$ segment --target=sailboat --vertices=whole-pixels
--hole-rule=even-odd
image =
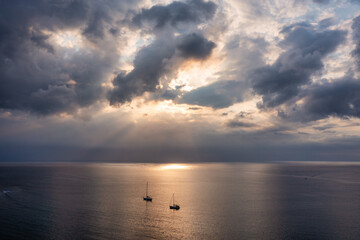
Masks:
[[[152,197],[148,196],[148,183],[147,181],[146,188],[146,197],[143,197],[143,200],[148,201],[152,201]]]
[[[175,203],[174,194],[173,192],[172,201],[172,206],[170,201],[170,209],[179,210],[180,208],[180,206],[176,204]]]

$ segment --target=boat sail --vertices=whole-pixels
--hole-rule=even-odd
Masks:
[[[148,183],[147,181],[146,188],[146,197],[143,197],[143,200],[146,201],[152,201],[152,196],[151,198],[148,194]]]
[[[172,201],[172,206],[170,201],[170,209],[179,210],[180,208],[180,206],[176,204],[175,203],[174,194],[173,192]]]

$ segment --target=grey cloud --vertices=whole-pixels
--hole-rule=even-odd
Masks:
[[[215,13],[217,6],[216,4],[210,1],[206,2],[202,0],[188,0],[190,1],[183,2],[175,1],[170,4],[165,6],[159,5],[154,6],[149,9],[141,9],[143,10],[132,18],[132,23],[134,26],[141,27],[143,26],[145,22],[153,22],[156,28],[162,28],[168,24],[174,27],[181,23],[190,23],[192,22],[197,23],[211,19]]]
[[[132,18],[131,22],[132,26],[146,29],[147,24],[156,24],[148,29],[152,33],[158,33],[157,30],[164,28],[161,34],[155,34],[155,40],[149,45],[141,49],[136,55],[133,64],[134,68],[130,73],[121,72],[113,81],[114,88],[107,94],[111,105],[115,105],[130,101],[135,97],[143,95],[146,92],[155,93],[150,96],[150,100],[169,99],[175,99],[181,93],[181,89],[172,90],[167,88],[167,83],[165,82],[162,89],[159,87],[161,78],[167,74],[172,74],[180,64],[190,58],[198,60],[202,60],[208,58],[216,44],[206,39],[196,26],[203,21],[210,20],[216,12],[217,5],[210,1],[206,2],[201,0],[191,0],[184,2],[175,1],[167,5],[156,5],[148,9],[142,9],[140,13],[135,14]],[[180,35],[175,36],[174,32],[180,23],[186,25],[191,24],[195,28],[185,31],[181,31]]]
[[[252,123],[236,120],[232,120],[228,122],[227,123],[226,125],[231,128],[240,128],[238,127],[244,128],[248,128],[256,126],[257,125]]]
[[[139,96],[146,92],[156,91],[155,90],[159,83],[159,79],[166,71],[167,61],[174,55],[175,51],[174,44],[164,40],[159,39],[148,46],[143,48],[137,54],[134,61],[134,69],[127,74],[125,73],[120,73],[113,81],[114,89],[109,94],[110,105],[114,105],[118,103],[123,103],[127,101],[131,101],[133,97]]]
[[[31,1],[18,0],[1,2],[0,15],[0,77],[1,81],[0,96],[0,108],[14,110],[23,110],[41,114],[49,114],[61,112],[73,112],[82,107],[86,107],[100,100],[104,96],[104,91],[101,85],[105,80],[105,76],[112,72],[118,56],[114,49],[118,43],[106,36],[105,29],[110,28],[115,14],[120,15],[122,8],[126,9],[126,4],[131,5],[131,1],[124,1],[118,2],[107,0],[98,1],[68,0],[57,1],[49,0],[37,0]],[[53,45],[50,41],[52,35],[64,30],[74,30],[83,28],[83,36],[91,41],[99,40],[93,48],[77,51],[66,49]],[[101,41],[107,37],[106,45]]]
[[[120,73],[113,81],[114,89],[109,94],[110,105],[114,105],[132,100],[133,97],[140,96],[146,92],[154,92],[157,88],[160,82],[160,78],[165,74],[172,71],[177,66],[173,66],[171,60],[177,57],[179,61],[183,61],[189,58],[204,59],[208,57],[215,46],[213,42],[209,41],[197,33],[189,33],[191,34],[181,35],[174,39],[170,36],[166,39],[160,38],[156,39],[153,43],[139,51],[136,56],[133,64],[135,69],[128,73]],[[168,99],[174,99],[179,91],[180,90],[172,91],[169,90],[164,92],[165,95],[157,97]]]
[[[122,1],[104,0],[99,1],[67,0],[58,1],[48,0],[37,0],[31,1],[17,0],[2,2],[0,10],[0,77],[1,81],[0,98],[0,108],[14,110],[23,110],[41,114],[49,114],[61,112],[74,113],[76,109],[89,106],[98,101],[102,101],[106,95],[105,90],[102,86],[108,76],[115,71],[119,56],[117,52],[119,24],[131,6],[139,2],[127,0]],[[175,64],[167,61],[181,62],[189,58],[204,59],[210,55],[215,44],[203,37],[200,30],[192,28],[199,33],[190,34],[182,32],[178,37],[164,31],[162,36],[157,35],[156,40],[151,44],[138,52],[134,61],[134,70],[127,74],[121,72],[114,80],[114,90],[109,93],[110,104],[114,104],[129,101],[132,97],[156,90],[160,79],[164,74],[172,71]],[[212,18],[216,10],[216,3],[197,0],[184,2],[174,2],[166,6],[157,5],[149,9],[144,9],[137,15],[141,24],[145,21],[163,21],[156,11],[168,12],[169,16],[164,21],[174,27],[181,23],[188,23],[197,24]],[[84,41],[89,40],[93,47],[85,50],[75,51],[52,45],[51,36],[61,31],[80,29]],[[176,92],[165,91],[162,97],[168,99],[174,99]],[[133,20],[137,19],[136,15]]]
[[[322,20],[318,23],[318,25],[320,29],[324,29],[329,27],[335,24],[336,23],[336,19],[331,17],[332,18],[326,18]]]
[[[84,30],[83,33],[85,35],[89,38],[91,39],[104,38],[104,21],[108,21],[110,20],[106,13],[99,10],[95,10],[93,14],[91,16],[88,21],[87,26]]]
[[[282,29],[280,32],[280,33],[287,34],[293,30],[294,28],[299,27],[310,28],[313,26],[310,23],[306,22],[296,22],[298,23],[291,24],[284,27]]]
[[[226,51],[227,59],[231,62],[233,70],[224,72],[225,76],[229,73],[235,77],[230,80],[238,79],[243,80],[245,73],[252,69],[257,68],[265,64],[263,57],[267,52],[269,44],[265,39],[261,38],[251,38],[247,36],[243,35],[235,35],[230,38],[229,42],[226,43]],[[229,76],[225,77],[222,78],[229,78]]]
[[[172,100],[176,98],[180,93],[180,91],[178,90],[166,89],[165,91],[161,93],[161,95],[156,99],[167,100]]]
[[[47,20],[49,20],[47,16],[51,17],[51,21],[55,21],[56,26],[79,26],[83,25],[86,20],[90,10],[91,1],[77,0],[65,0],[63,1],[48,1],[43,4],[42,5],[41,1],[35,1],[39,4],[38,9],[42,9],[42,14],[39,16],[46,16]],[[51,22],[48,21],[49,25],[46,25],[50,28],[52,28]],[[32,5],[34,2],[32,0]]]
[[[280,55],[276,62],[272,65],[268,65],[254,70],[249,77],[255,93],[262,95],[262,103],[258,106],[262,108],[276,107],[290,100],[298,95],[301,87],[310,83],[310,76],[323,68],[322,59],[328,54],[332,52],[345,40],[346,32],[338,30],[316,31],[314,28],[303,25],[294,25],[284,31],[285,39],[279,44],[287,50]]]
[[[161,89],[157,89],[156,91],[151,93],[149,96],[149,100],[156,100],[154,101],[163,100],[175,100],[182,92],[182,87],[183,89],[184,85],[179,85],[175,86],[175,89],[169,87],[167,83],[168,82],[164,82],[162,87]]]
[[[276,107],[281,104],[290,99],[298,94],[299,90],[299,86],[303,85],[309,81],[308,75],[304,73],[297,73],[296,71],[292,70],[284,72],[279,72],[279,66],[267,66],[254,71],[251,77],[251,80],[253,84],[253,88],[257,94],[262,95],[262,104],[257,105],[262,108]]]
[[[360,117],[360,80],[354,78],[351,72],[348,75],[340,79],[335,79],[330,82],[326,80],[324,80],[320,83],[309,85],[301,91],[301,104],[289,105],[285,110],[285,112],[280,112],[279,117],[293,121],[300,121],[304,122],[309,121],[314,121],[332,116],[341,118]],[[353,21],[352,27],[353,31],[353,40],[356,46],[354,51],[352,53],[359,67],[360,57],[360,17],[356,17]]]
[[[353,42],[354,42],[356,46],[352,53],[356,61],[358,69],[360,69],[360,16],[359,16],[353,19],[352,27],[353,33],[352,39],[353,37]]]
[[[328,4],[330,0],[313,0],[314,3],[323,4]]]
[[[41,114],[47,114],[61,112],[74,112],[75,108],[85,107],[90,105],[100,99],[103,94],[103,90],[101,84],[107,72],[111,71],[112,62],[114,61],[113,56],[108,56],[100,57],[98,51],[91,51],[88,53],[79,53],[75,54],[66,62],[58,61],[55,56],[51,56],[47,53],[39,53],[37,57],[22,55],[22,58],[11,61],[6,61],[4,65],[0,66],[2,81],[2,87],[0,91],[0,106],[3,108],[12,109],[25,110]]]
[[[251,114],[253,113],[249,112],[242,111],[240,112],[236,115],[236,117],[244,119],[242,118],[251,118]]]
[[[219,81],[212,84],[202,87],[193,90],[189,92],[184,94],[178,101],[180,103],[184,103],[193,105],[206,106],[214,108],[223,108],[228,107],[234,104],[234,103],[242,101],[243,95],[246,89],[245,83],[234,81]]]
[[[177,46],[177,48],[180,52],[181,57],[189,58],[202,59],[206,58],[211,54],[212,50],[216,46],[214,42],[208,40],[201,35],[194,33],[190,34],[188,34],[184,36],[180,37],[179,42]]]
[[[30,38],[33,43],[40,48],[44,48],[45,49],[50,53],[54,53],[54,49],[47,41],[50,36],[51,35],[44,35],[46,34],[32,32],[31,36]]]
[[[212,107],[216,109],[221,108],[225,108],[244,100],[246,94],[249,90],[249,85],[245,75],[252,69],[264,65],[263,58],[262,58],[266,51],[268,44],[263,38],[251,38],[244,36],[234,35],[226,45],[227,59],[230,63],[231,69],[223,72],[217,73],[220,75],[220,79],[230,79],[228,80],[220,80],[209,85],[198,88],[186,93],[178,99],[178,102],[188,104]]]
[[[360,117],[360,79],[345,78],[331,82],[327,82],[320,85],[314,85],[306,92],[306,96],[304,99],[304,104],[295,112],[294,117],[303,120],[316,120],[332,116],[343,118],[354,117]]]
[[[316,127],[312,127],[316,130],[323,131],[328,129],[336,127],[336,125],[334,124],[327,124],[325,125]]]
[[[32,108],[37,110],[36,111],[42,114],[50,114],[55,113],[61,111],[71,112],[76,110],[76,106],[74,106],[74,98],[76,98],[76,93],[72,87],[63,85],[59,86],[50,86],[45,90],[41,89],[36,92],[32,94],[30,103]]]
[[[342,43],[347,33],[346,31],[337,30],[317,31],[311,27],[305,27],[295,26],[290,32],[286,34],[285,40],[281,42],[281,45],[288,47],[292,49],[301,49],[303,55],[310,54],[315,52],[319,52],[323,56],[335,50],[340,43]]]

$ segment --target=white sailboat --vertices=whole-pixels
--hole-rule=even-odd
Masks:
[[[172,201],[172,206],[170,201],[170,209],[179,210],[180,208],[180,206],[176,204],[175,203],[174,194],[173,192]]]
[[[148,201],[152,201],[152,197],[148,196],[148,183],[147,181],[146,188],[146,197],[143,197],[143,200]]]

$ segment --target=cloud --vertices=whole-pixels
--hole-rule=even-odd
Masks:
[[[187,109],[192,110],[201,110],[203,108],[197,107],[190,107]]]
[[[74,98],[76,97],[76,93],[72,87],[62,85],[60,86],[50,86],[45,90],[41,89],[31,95],[31,101],[29,103],[33,109],[42,114],[48,114],[55,113],[59,111],[71,112],[76,110],[76,106],[74,106]]]
[[[360,80],[355,78],[351,70],[350,69],[346,76],[342,78],[329,80],[324,79],[320,82],[311,84],[308,84],[306,88],[302,89],[299,99],[301,101],[297,104],[292,104],[285,108],[285,112],[279,112],[280,117],[293,121],[303,121],[301,122],[314,121],[330,117],[347,118],[355,117],[360,118],[360,96],[359,92],[360,88]],[[352,53],[358,65],[359,64],[360,40],[360,18],[356,16],[353,20],[352,28],[353,30],[353,40],[355,44],[355,49]]]
[[[50,35],[46,35],[46,34],[32,32],[31,35],[30,39],[37,47],[45,49],[50,53],[55,54],[53,46],[46,41],[49,39]]]
[[[123,1],[119,3],[105,0],[101,2],[97,1],[68,0],[60,1],[31,1],[19,0],[2,2],[0,12],[0,77],[1,81],[0,96],[0,108],[12,110],[20,110],[32,112],[38,114],[74,113],[80,108],[90,106],[104,98],[104,89],[101,85],[112,72],[116,66],[118,55],[116,49],[118,44],[114,36],[107,33],[109,29],[116,24],[115,19],[121,15],[122,9],[126,10],[131,5],[131,1]],[[83,45],[72,48],[61,46],[53,39],[64,32],[72,32],[74,38],[81,39]]]
[[[154,24],[154,28],[157,29],[163,28],[168,25],[172,27],[176,27],[180,24],[197,23],[204,22],[211,19],[214,16],[217,6],[216,4],[210,1],[206,2],[202,0],[191,0],[184,2],[175,1],[167,5],[156,5],[148,9],[143,9],[133,17],[131,22],[135,27],[141,28],[145,25],[149,23]]]
[[[170,35],[167,39],[159,38],[149,45],[141,49],[137,54],[134,60],[134,69],[127,74],[123,72],[118,75],[113,81],[114,88],[110,91],[108,96],[111,105],[120,104],[132,100],[135,96],[140,96],[146,92],[154,92],[159,85],[161,77],[165,74],[172,71],[180,62],[190,58],[199,59],[205,59],[210,55],[212,50],[216,46],[213,42],[206,39],[197,33],[189,33],[191,34],[181,35],[173,40]],[[165,90],[162,97],[159,98],[171,99],[175,98],[178,91],[173,91]],[[181,59],[175,64],[173,64],[172,59],[177,57]]]
[[[264,65],[263,57],[269,44],[262,38],[250,38],[246,36],[235,35],[230,38],[226,44],[224,49],[226,52],[226,60],[228,65],[226,71],[219,72],[219,80],[208,85],[200,87],[184,94],[176,100],[180,103],[184,103],[192,105],[207,106],[216,109],[228,107],[236,103],[241,102],[249,95],[250,87],[246,75],[254,69]]]
[[[14,0],[1,2],[0,17],[0,146],[3,159],[9,161],[11,154],[17,159],[48,160],[51,155],[56,160],[108,160],[119,161],[118,155],[124,156],[123,161],[143,161],[144,157],[155,154],[157,161],[193,160],[199,156],[199,160],[261,160],[273,155],[272,160],[304,159],[310,156],[314,159],[343,159],[346,154],[358,160],[359,130],[355,124],[359,122],[359,74],[354,70],[353,75],[338,78],[352,62],[348,54],[354,46],[353,58],[360,67],[360,17],[354,19],[352,25],[352,42],[345,42],[347,30],[351,24],[350,17],[358,12],[359,5],[352,1],[341,1],[341,9],[334,8],[335,1],[277,1],[270,4],[266,1],[236,1],[180,0],[176,1],[96,0]],[[117,105],[133,100],[137,96],[142,104],[123,105],[119,108],[108,108],[108,104]],[[199,70],[193,61],[206,61]],[[354,137],[350,148],[344,148],[345,142]],[[262,99],[257,110],[253,102]],[[322,149],[314,141],[327,145]],[[79,122],[92,116],[91,121]],[[285,22],[291,24],[281,29]],[[194,86],[201,87],[187,91]]]
[[[313,0],[314,3],[323,4],[328,4],[330,0]]]
[[[321,20],[318,24],[319,28],[321,29],[325,29],[333,25],[335,25],[336,21],[336,19],[332,17],[328,18],[326,18]]]
[[[312,121],[322,119],[331,116],[343,118],[356,117],[360,117],[360,80],[347,77],[343,79],[338,79],[332,82],[327,82],[320,84],[316,84],[312,86],[304,93],[303,104],[298,106],[290,113],[289,117],[298,121]]]
[[[110,105],[113,105],[119,103],[123,103],[127,101],[131,101],[133,97],[142,95],[145,92],[151,92],[155,90],[159,83],[159,79],[167,70],[167,61],[169,61],[175,53],[175,46],[172,39],[168,39],[171,41],[166,41],[162,39],[157,39],[156,41],[140,50],[135,57],[133,65],[134,65],[134,69],[128,73],[120,73],[113,81],[114,89],[109,94]]]
[[[109,21],[111,20],[106,11],[105,10],[100,8],[100,9],[95,10],[89,19],[88,19],[86,28],[83,30],[83,34],[88,38],[92,40],[100,38],[104,38],[104,31],[105,27],[104,26],[104,22]]]
[[[149,45],[139,50],[135,57],[133,64],[134,68],[131,72],[127,73],[121,72],[113,81],[114,88],[109,92],[108,96],[111,105],[115,105],[130,101],[135,97],[140,96],[146,92],[155,92],[159,87],[161,77],[168,73],[172,73],[182,62],[188,59],[203,60],[209,57],[216,44],[211,41],[206,39],[200,31],[187,33],[183,33],[175,37],[176,36],[171,29],[160,34],[156,35],[156,39]],[[195,0],[184,3],[180,2],[174,2],[166,6],[155,6],[149,9],[142,9],[142,12],[134,17],[133,21],[138,22],[137,26],[141,28],[142,21],[149,20],[154,20],[158,21],[156,28],[162,27],[167,22],[171,22],[171,26],[176,26],[177,21],[184,22],[193,22],[197,23],[204,18],[207,20],[212,17],[216,9],[216,5],[211,2],[206,2]],[[152,99],[174,99],[179,91],[173,91],[166,89],[162,89],[163,95],[154,96]],[[162,12],[166,13],[164,18]]]
[[[262,101],[259,105],[260,108],[271,108],[276,107],[290,100],[298,95],[301,87],[311,82],[310,76],[323,68],[322,59],[337,48],[345,40],[346,32],[341,30],[335,30],[317,31],[312,27],[302,24],[298,25],[293,25],[289,28],[284,28],[282,32],[286,35],[280,45],[287,50],[280,55],[274,64],[265,66],[254,70],[249,77],[255,93],[262,96]]]
[[[184,94],[178,101],[180,103],[184,103],[192,105],[206,106],[211,107],[216,109],[219,108],[223,108],[228,107],[234,104],[234,103],[242,101],[246,88],[247,90],[245,83],[236,81],[219,81],[212,84],[198,88]]]
[[[108,98],[111,105],[116,105],[131,101],[135,97],[143,95],[146,92],[157,93],[150,97],[152,100],[165,99],[174,99],[181,93],[180,89],[175,90],[167,89],[167,83],[163,82],[163,89],[160,88],[160,81],[163,76],[167,74],[172,74],[182,63],[188,59],[203,60],[209,57],[216,44],[204,37],[200,29],[196,28],[198,24],[212,19],[216,11],[217,5],[211,1],[205,2],[201,0],[190,0],[192,1],[180,2],[176,1],[166,5],[156,5],[148,9],[143,9],[132,17],[131,26],[145,30],[148,23],[156,23],[148,31],[155,34],[155,40],[149,45],[144,47],[138,51],[133,62],[134,69],[129,73],[122,72],[115,77],[113,81],[114,88],[108,92]],[[193,26],[176,34],[180,23],[184,26]],[[157,30],[162,30],[160,34]]]
[[[29,111],[38,114],[74,113],[78,109],[90,106],[99,101],[106,99],[105,89],[102,84],[106,82],[110,75],[117,70],[119,54],[118,50],[121,43],[118,39],[120,19],[128,16],[129,8],[136,5],[139,1],[113,1],[109,0],[97,1],[70,0],[58,1],[28,1],[20,0],[3,3],[0,12],[1,17],[0,22],[0,77],[2,81],[2,86],[0,90],[0,108],[7,109]],[[215,13],[217,6],[212,2],[205,2],[201,0],[193,0],[185,2],[173,2],[166,6],[158,5],[154,6],[149,9],[143,9],[131,19],[136,26],[141,27],[144,22],[153,21],[171,26],[173,29],[164,30],[162,35],[157,35],[154,42],[140,50],[135,57],[134,64],[134,70],[127,74],[121,72],[113,81],[115,89],[108,94],[111,104],[122,103],[146,92],[153,92],[159,84],[159,79],[166,73],[176,68],[177,64],[167,61],[181,62],[191,58],[199,60],[207,59],[215,46],[215,43],[206,39],[197,27],[198,24],[211,19]],[[82,42],[83,46],[74,48],[63,47],[54,42],[53,38],[66,31],[72,31]],[[180,24],[195,24],[190,32],[183,32],[175,38],[173,30]],[[164,12],[166,16],[164,20],[157,12]]]
[[[179,52],[180,52],[180,56],[185,58],[204,59],[208,57],[211,53],[213,49],[216,46],[214,42],[208,40],[201,35],[195,33],[191,33],[180,37],[176,47]]]
[[[313,127],[315,130],[322,131],[336,127],[336,125],[334,124],[326,124],[326,125],[315,127]]]
[[[353,41],[356,47],[355,48],[352,53],[356,61],[358,69],[360,69],[360,16],[357,16],[357,17],[353,19],[352,27],[353,33],[352,31],[353,36],[352,34]]]
[[[232,120],[228,122],[227,121],[226,125],[231,128],[250,128],[255,126],[257,125],[252,123],[236,120]]]

